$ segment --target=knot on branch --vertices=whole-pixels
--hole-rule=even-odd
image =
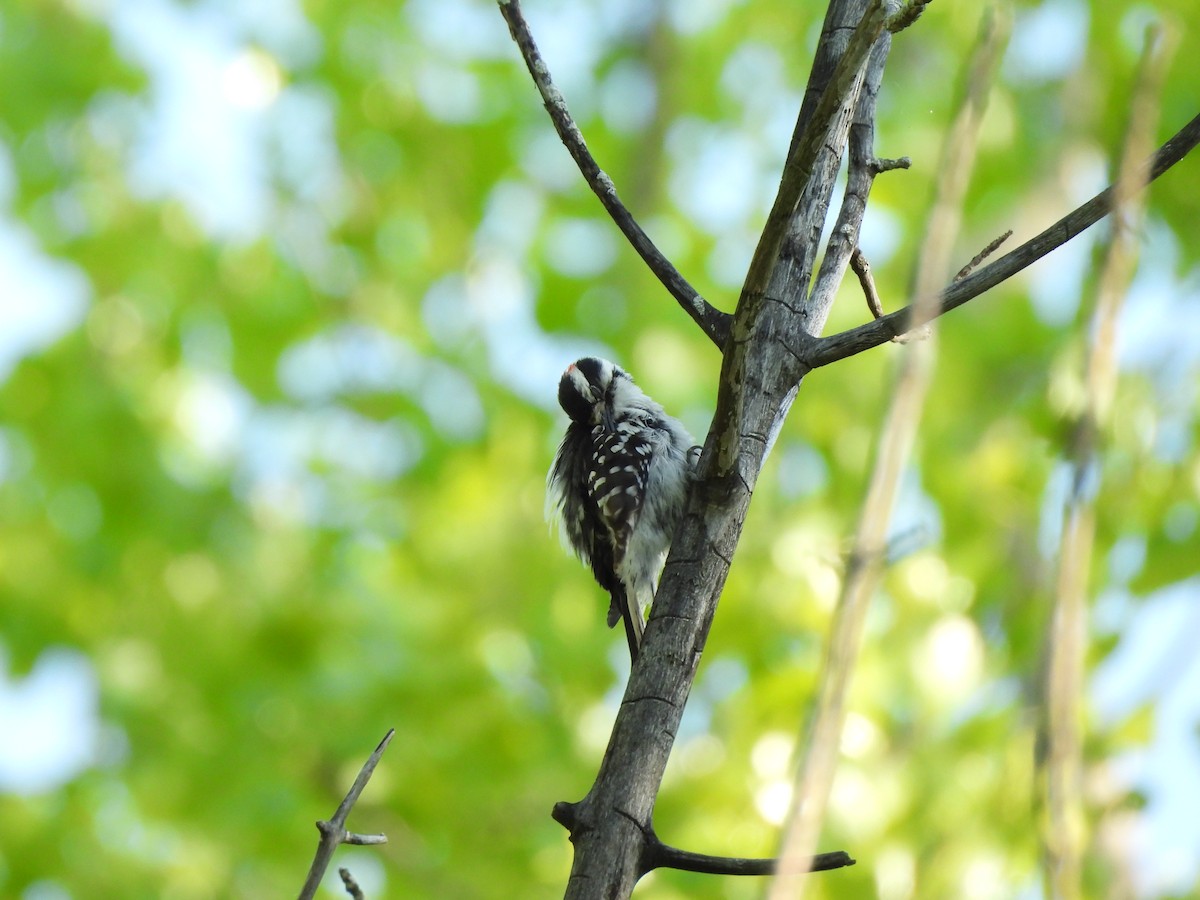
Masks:
[[[552,818],[559,824],[567,830],[573,841],[578,823],[577,809],[579,804],[565,801],[560,801],[555,803],[551,813]]]

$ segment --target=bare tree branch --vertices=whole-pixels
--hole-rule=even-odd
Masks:
[[[1086,826],[1083,794],[1083,734],[1088,581],[1095,535],[1095,486],[1099,475],[1098,442],[1109,421],[1117,382],[1115,343],[1118,316],[1133,273],[1137,248],[1136,232],[1144,210],[1145,169],[1137,163],[1149,148],[1159,112],[1158,99],[1169,54],[1160,49],[1159,28],[1148,31],[1131,102],[1131,111],[1116,181],[1112,189],[1114,226],[1100,272],[1085,386],[1085,405],[1078,418],[1069,450],[1073,473],[1060,544],[1056,590],[1048,637],[1044,720],[1046,825],[1044,835],[1047,894],[1065,900],[1081,897]]]
[[[714,856],[686,851],[667,845],[653,837],[644,856],[643,869],[647,872],[657,868],[665,868],[709,874],[741,876],[772,875],[779,871],[779,860],[772,858],[749,858]],[[842,850],[814,855],[798,870],[805,873],[828,871],[853,865],[857,862]]]
[[[854,113],[864,84],[877,91],[892,36],[883,26],[886,16],[878,0],[831,0],[778,192],[744,282],[723,364],[717,403],[704,460],[711,478],[736,480],[746,491],[752,491],[766,452],[783,421],[808,366],[796,347],[820,332],[832,303],[832,294],[811,294],[810,289],[821,235]],[[883,49],[871,55],[871,41]]]
[[[572,805],[577,827],[572,832],[574,855],[566,898],[627,897],[636,883],[655,800],[763,460],[794,395],[801,367],[784,352],[793,333],[818,317],[796,312],[803,302],[861,80],[858,76],[838,78],[836,91],[829,93],[838,62],[866,11],[868,0],[831,0],[788,158],[811,157],[811,177],[779,224],[785,253],[763,274],[769,286],[786,286],[769,297],[743,289],[730,338],[724,347],[720,394],[697,476],[658,589],[638,659],[633,668],[595,783],[581,801]]]
[[[337,870],[347,892],[353,900],[365,900],[363,892],[350,872],[347,868],[343,867]]]
[[[850,39],[833,72],[812,115],[812,120],[795,141],[785,161],[781,182],[750,265],[743,289],[743,296],[761,295],[768,290],[769,277],[779,256],[803,191],[809,184],[818,156],[826,147],[827,132],[845,99],[856,93],[855,85],[861,78],[868,55],[887,25],[888,17],[883,0],[872,0]]]
[[[818,306],[830,306],[840,286],[848,263],[853,267],[867,295],[868,304],[879,301],[865,256],[858,249],[859,235],[869,196],[877,174],[891,169],[908,168],[910,162],[907,157],[896,160],[877,160],[874,156],[874,126],[879,80],[866,80],[856,102],[854,117],[848,136],[848,174],[841,207],[827,244],[812,290],[813,300]],[[874,47],[872,60],[881,70],[890,48],[890,41],[880,39]],[[882,315],[881,308],[876,316]]]
[[[587,182],[615,223],[654,274],[688,314],[720,350],[724,346],[729,334],[731,316],[708,303],[660,251],[623,204],[611,179],[599,166],[587,147],[584,137],[570,114],[563,96],[554,84],[522,12],[519,0],[498,0],[499,8],[522,55],[557,132]]]
[[[888,19],[887,28],[893,35],[913,25],[921,16],[931,0],[908,0],[901,8]]]
[[[659,867],[710,874],[738,876],[770,875],[779,871],[779,860],[772,858],[749,858],[710,855],[683,850],[663,843],[651,827],[645,827],[642,832],[645,838],[637,874],[638,878]],[[834,851],[815,855],[796,871],[805,873],[831,870],[855,865],[856,861],[843,851]],[[560,802],[554,806],[551,816],[573,836],[579,826],[578,811],[579,804]]]
[[[907,464],[920,419],[933,360],[934,341],[913,345],[905,356],[880,438],[877,456],[837,604],[825,657],[814,717],[810,725],[781,842],[780,857],[783,867],[772,883],[768,896],[772,900],[799,896],[807,882],[787,861],[807,859],[818,839],[836,768],[850,682],[857,659],[869,602],[875,590],[887,540],[887,531],[901,474]],[[956,115],[948,135],[912,291],[919,298],[928,285],[942,282],[949,271],[949,255],[958,227],[962,200],[973,166],[978,129],[997,61],[1007,36],[1007,23],[990,10],[983,19]]]
[[[575,853],[566,898],[626,898],[655,856],[714,867],[731,865],[730,859],[656,849],[651,822],[655,800],[763,463],[807,371],[881,342],[936,316],[1003,280],[1008,255],[944,291],[949,256],[925,268],[939,280],[922,280],[909,296],[923,302],[918,316],[911,307],[841,335],[818,339],[834,295],[812,278],[835,179],[855,114],[869,108],[861,95],[875,91],[891,41],[890,27],[900,28],[922,4],[918,1],[893,16],[894,2],[881,0],[830,0],[777,196],[750,265],[733,319],[720,312],[722,325],[705,329],[722,350],[722,368],[716,412],[646,629],[596,780],[582,801],[556,804],[554,817],[569,829]],[[589,155],[524,26],[515,0],[498,0],[560,134],[606,208],[616,198],[609,182]],[[920,407],[921,389],[904,390],[894,406],[887,441],[879,456],[892,459],[892,469],[880,473],[879,497],[889,497]],[[846,578],[866,585],[878,565],[883,542],[863,530],[862,551],[851,558]],[[841,277],[856,240],[842,246],[831,241],[830,278]],[[842,203],[847,225],[857,237],[856,195]],[[705,316],[686,291],[676,298],[704,328]],[[928,354],[907,354],[918,389],[922,376],[919,364]],[[786,855],[802,870],[811,866],[811,851]],[[859,176],[890,167],[878,159],[873,166],[858,165]],[[1072,218],[1065,226],[1077,232],[1087,226]]]
[[[855,247],[850,257],[850,266],[858,279],[870,312],[875,319],[881,318],[884,314],[881,301],[873,276],[870,264],[859,247]],[[952,280],[957,283],[967,277],[1012,235],[1012,231],[1008,230],[991,241],[965,265],[959,271]],[[894,341],[901,341],[901,337],[896,337]]]
[[[975,298],[1021,271],[1097,222],[1112,210],[1114,189],[1110,186],[1030,240],[967,278],[949,286],[940,293],[933,317],[942,315]],[[876,320],[840,333],[816,339],[805,353],[805,363],[814,369],[873,348],[923,322],[909,305]],[[1158,178],[1187,155],[1200,141],[1200,115],[1197,115],[1164,144],[1141,170],[1147,183]]]
[[[386,835],[379,834],[368,835],[350,833],[345,828],[346,820],[395,734],[395,729],[390,729],[363,766],[350,789],[330,820],[319,820],[316,824],[321,836],[316,853],[303,886],[298,896],[300,900],[311,900],[314,896],[338,846],[342,844],[373,845],[387,843]]]
[[[1010,228],[990,242],[966,264],[962,267],[954,277],[953,281],[957,282],[966,278],[974,271],[1004,243],[1012,236],[1013,232]]]
[[[860,249],[856,247],[850,257],[850,266],[856,275],[864,294],[868,307],[874,318],[879,318],[884,315],[881,301],[873,277],[869,262]]]

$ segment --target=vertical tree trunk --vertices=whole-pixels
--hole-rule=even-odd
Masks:
[[[808,292],[820,238],[869,52],[878,43],[882,50],[870,56],[869,78],[876,89],[890,42],[882,3],[863,0],[833,0],[829,6],[815,62],[790,148],[783,184],[736,310],[730,338],[725,345],[717,409],[706,443],[697,484],[674,542],[645,635],[641,655],[632,672],[596,782],[581,803],[559,805],[555,815],[571,829],[575,852],[566,898],[627,898],[644,869],[655,799],[744,522],[758,474],[808,368],[796,351],[822,329],[834,292],[824,292],[815,304]]]

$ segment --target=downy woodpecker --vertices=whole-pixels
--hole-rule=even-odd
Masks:
[[[650,605],[676,527],[684,509],[692,469],[699,449],[681,423],[639,389],[627,373],[607,360],[589,357],[570,365],[559,380],[558,402],[571,419],[547,478],[547,512],[559,519],[565,541],[583,562],[590,565],[596,581],[610,594],[609,628],[623,618],[632,658],[636,658],[642,635],[645,611]]]

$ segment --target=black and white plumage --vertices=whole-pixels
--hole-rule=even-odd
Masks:
[[[571,420],[547,478],[547,509],[560,519],[563,536],[574,552],[591,567],[596,580],[610,595],[609,628],[623,618],[632,657],[636,657],[641,640],[645,610],[650,605],[675,529],[682,514],[696,448],[687,430],[637,387],[629,375],[610,361],[589,357],[570,365],[560,379],[557,399]]]

